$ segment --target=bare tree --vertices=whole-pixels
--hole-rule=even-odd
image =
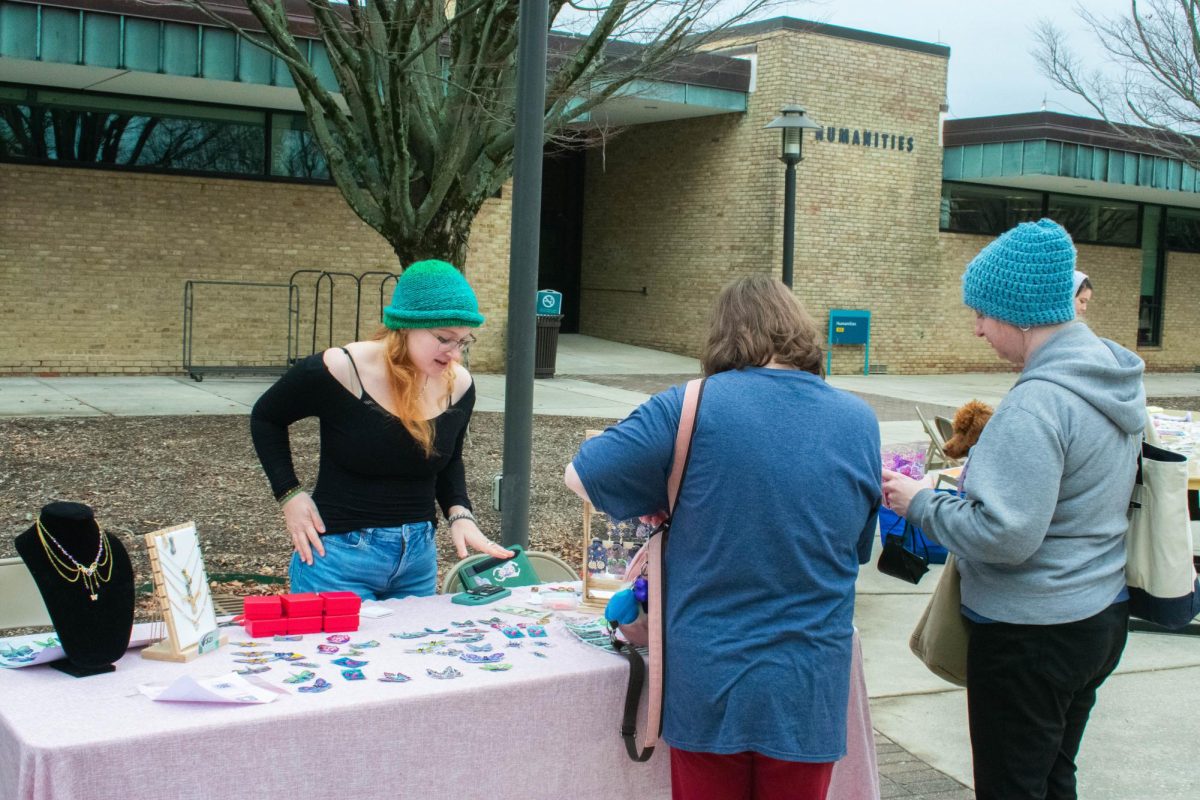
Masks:
[[[1087,66],[1069,47],[1064,32],[1046,19],[1038,23],[1035,31],[1038,44],[1034,54],[1042,71],[1059,86],[1083,99],[1100,117],[1112,125],[1116,132],[1200,169],[1200,99],[1200,0],[1130,0],[1128,14],[1104,18],[1080,6],[1077,12],[1108,56],[1108,64]]]
[[[326,158],[330,175],[355,213],[389,242],[401,263],[436,256],[462,264],[472,222],[485,200],[496,193],[511,174],[514,133],[518,0],[142,0],[148,3],[188,4],[273,54],[287,66],[304,106],[312,136]],[[619,93],[631,91],[639,80],[655,79],[691,55],[699,53],[730,28],[761,14],[780,0],[751,0],[733,5],[719,0],[549,0],[550,24],[568,27],[568,34],[552,40],[544,122],[547,137],[572,138],[572,123]],[[321,84],[306,38],[322,41],[337,84],[336,90]]]

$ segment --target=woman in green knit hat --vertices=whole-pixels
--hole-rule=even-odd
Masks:
[[[372,339],[325,350],[297,363],[255,403],[250,420],[254,445],[283,514],[294,548],[290,569],[291,592],[354,591],[365,599],[386,599],[434,594],[438,554],[434,540],[439,505],[459,557],[466,557],[468,548],[502,558],[512,553],[484,536],[472,515],[462,459],[463,440],[477,395],[471,377],[460,358],[475,340],[470,331],[484,323],[475,294],[459,270],[444,261],[429,260],[413,264],[398,278],[391,304],[384,311],[383,326]],[[320,418],[320,459],[316,486],[311,493],[303,488],[293,468],[288,426],[312,415]]]

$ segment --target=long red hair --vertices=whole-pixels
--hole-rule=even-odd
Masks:
[[[435,419],[423,419],[422,392],[427,382],[410,359],[407,344],[408,335],[413,329],[395,330],[381,326],[372,339],[384,342],[389,387],[391,391],[393,408],[390,409],[421,448],[427,458],[434,456]],[[437,407],[442,408],[442,400],[450,400],[455,380],[454,369],[447,369],[443,375],[442,395],[437,400]]]

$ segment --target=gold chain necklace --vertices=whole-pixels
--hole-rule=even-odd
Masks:
[[[197,613],[197,604],[202,591],[205,587],[202,581],[200,586],[192,586],[195,582],[196,570],[200,562],[200,550],[198,546],[191,551],[186,567],[176,565],[169,560],[162,558],[161,551],[159,557],[163,575],[177,592],[187,601],[193,614]],[[182,573],[182,579],[174,574],[175,569]]]
[[[172,597],[169,597],[169,602],[191,625],[194,629],[199,630],[199,622],[208,610],[208,599],[207,588],[203,584],[196,591],[193,597],[187,598],[192,607],[190,613]],[[195,607],[199,602],[199,610]]]
[[[68,583],[81,582],[93,602],[97,600],[99,595],[98,588],[100,583],[106,583],[110,580],[112,572],[112,557],[106,534],[100,530],[97,555],[91,564],[86,567],[78,563],[74,557],[62,546],[44,526],[39,516],[36,521],[36,529],[41,543],[51,564],[59,575]],[[56,554],[50,546],[51,542],[61,555]],[[63,556],[70,562],[63,561]]]

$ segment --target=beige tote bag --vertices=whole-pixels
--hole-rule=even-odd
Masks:
[[[951,553],[947,558],[943,572],[926,608],[911,634],[909,644],[912,651],[934,674],[951,683],[965,688],[967,673],[967,650],[969,635],[968,623],[961,614],[961,583],[955,556]]]

